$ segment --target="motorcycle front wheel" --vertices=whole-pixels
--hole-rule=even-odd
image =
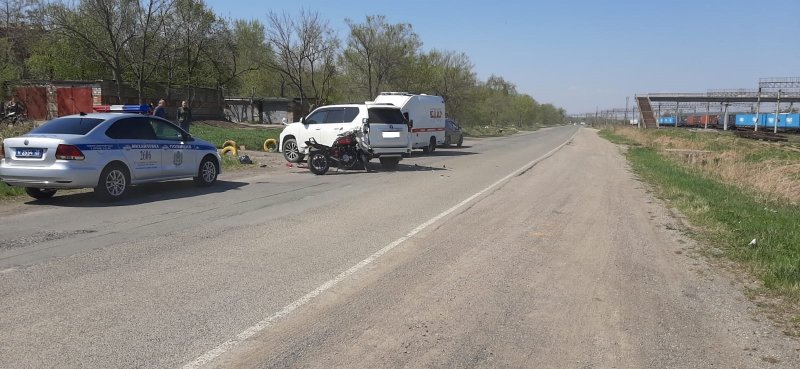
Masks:
[[[309,169],[311,172],[317,175],[322,175],[326,173],[329,168],[329,164],[328,160],[326,156],[323,152],[319,151],[313,151],[309,153],[307,161]]]

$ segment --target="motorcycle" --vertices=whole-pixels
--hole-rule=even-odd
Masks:
[[[354,169],[358,164],[362,164],[365,170],[369,172],[367,163],[371,158],[369,154],[368,147],[363,138],[363,133],[360,128],[340,133],[331,146],[324,145],[319,143],[312,137],[304,143],[309,147],[309,152],[307,162],[310,171],[317,175],[323,175],[329,170],[331,163],[335,163],[339,169]]]

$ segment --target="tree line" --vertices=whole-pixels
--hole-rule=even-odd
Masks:
[[[298,98],[308,107],[340,102],[370,101],[381,91],[404,91],[442,95],[447,103],[447,115],[466,125],[511,125],[522,128],[565,122],[565,111],[550,104],[540,104],[531,96],[518,92],[515,85],[501,77],[493,75],[484,82],[478,79],[468,56],[462,52],[436,49],[425,51],[421,40],[409,23],[391,23],[382,15],[367,16],[363,19],[344,19],[349,31],[343,40],[319,12],[304,9],[295,14],[268,11],[263,20],[228,19],[218,15],[201,0],[80,0],[76,1],[0,0],[0,81],[10,81],[22,79],[73,80],[107,79],[116,81],[118,97],[123,83],[133,86],[139,93],[139,102],[143,102],[143,88],[150,82],[178,88],[208,87],[219,89],[226,96],[246,97],[259,96]]]

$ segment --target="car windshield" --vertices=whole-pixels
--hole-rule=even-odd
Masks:
[[[407,124],[404,117],[399,109],[379,108],[373,108],[369,110],[369,122],[372,123],[399,124]]]
[[[34,134],[62,134],[85,135],[98,125],[104,121],[105,119],[77,117],[65,117],[63,118],[56,118],[34,129],[29,133]]]

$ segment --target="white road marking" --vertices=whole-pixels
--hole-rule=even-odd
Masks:
[[[416,227],[407,234],[392,242],[360,262],[285,307],[281,310],[239,333],[233,338],[200,356],[191,362],[184,365],[182,369],[195,369],[200,368],[223,354],[229,351],[239,344],[267,328],[279,320],[352,275],[379,258],[383,255],[431,225],[464,206],[513,177],[529,169],[541,161],[547,158],[572,141],[579,131],[579,129],[565,142],[542,156],[530,162],[459,203]]]

